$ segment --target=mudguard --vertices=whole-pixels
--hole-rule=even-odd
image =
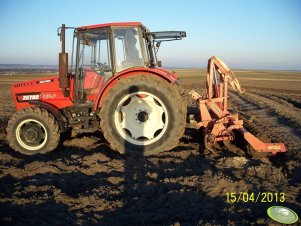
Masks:
[[[104,99],[108,92],[115,84],[119,80],[126,77],[135,75],[140,74],[148,74],[151,76],[157,76],[162,78],[168,81],[169,82],[176,82],[177,78],[177,76],[173,73],[171,73],[164,69],[143,68],[131,68],[125,70],[118,73],[108,80],[99,93],[96,98],[96,100],[94,106],[94,110],[95,110],[102,107],[102,104]]]
[[[30,105],[34,105],[44,109],[48,111],[53,114],[56,119],[58,122],[60,127],[60,131],[62,132],[66,131],[68,127],[67,127],[65,122],[64,117],[61,113],[59,109],[52,105],[48,103],[39,101],[30,101],[29,103]]]

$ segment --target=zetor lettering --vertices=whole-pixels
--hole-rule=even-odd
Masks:
[[[38,100],[40,96],[41,95],[26,95],[22,97],[23,102],[24,101],[29,100]]]

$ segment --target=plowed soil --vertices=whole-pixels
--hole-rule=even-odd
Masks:
[[[289,207],[301,216],[301,73],[281,72],[255,72],[241,71],[236,73],[247,91],[241,95],[233,92],[229,94],[230,110],[239,114],[248,129],[256,135],[277,142],[285,142],[287,153],[259,159],[253,158],[241,149],[220,147],[219,152],[213,153],[204,148],[202,132],[187,128],[178,146],[173,150],[149,157],[120,155],[111,150],[100,132],[79,135],[75,138],[64,138],[57,150],[45,155],[25,156],[10,149],[7,143],[5,130],[9,118],[15,111],[10,93],[10,80],[1,79],[0,126],[0,225],[178,225],[278,225],[268,217],[266,211],[270,206],[279,205]],[[183,81],[183,85],[186,90],[195,89],[202,94],[204,93],[204,72],[195,70],[176,70]],[[195,105],[189,100],[189,112],[195,112]],[[237,199],[231,203],[230,193]],[[268,192],[272,194],[265,197]],[[279,198],[284,196],[284,200]]]

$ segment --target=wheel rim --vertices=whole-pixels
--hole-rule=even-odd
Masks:
[[[137,92],[126,95],[118,104],[115,113],[115,125],[120,135],[127,141],[133,144],[138,145],[148,145],[153,143],[159,140],[164,134],[167,128],[168,124],[168,113],[166,107],[163,103],[160,98],[150,93],[146,92]]]
[[[48,134],[47,133],[45,126],[40,122],[34,119],[26,119],[19,124],[16,129],[16,137],[19,144],[24,148],[30,151],[34,151],[38,150],[44,146],[47,141]]]

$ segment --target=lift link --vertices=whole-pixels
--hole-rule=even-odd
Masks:
[[[234,90],[243,93],[244,89],[241,88],[240,84],[235,75],[227,66],[223,61],[214,56],[208,60],[206,84],[206,96],[203,97],[193,90],[190,93],[192,97],[198,104],[200,112],[200,121],[195,124],[197,128],[205,127],[205,145],[210,146],[219,141],[230,141],[236,139],[232,130],[237,130],[242,134],[244,138],[256,152],[270,152],[274,154],[278,152],[286,152],[286,146],[282,143],[265,143],[246,130],[243,126],[243,121],[238,118],[238,114],[232,115],[228,110],[228,82]]]

